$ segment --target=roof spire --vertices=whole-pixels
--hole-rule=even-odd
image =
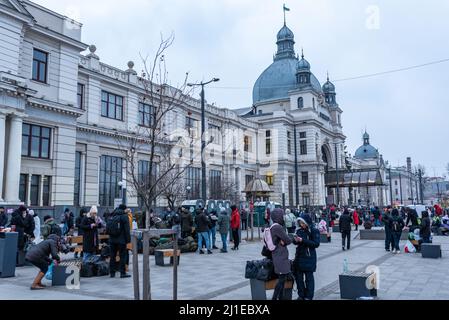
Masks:
[[[302,52],[301,56],[303,60],[304,58],[304,52],[303,48],[301,48],[301,54]]]
[[[284,26],[286,26],[286,11],[290,11],[290,9],[286,7],[285,3],[283,6],[284,20]]]
[[[327,70],[327,80],[329,83],[329,72]]]

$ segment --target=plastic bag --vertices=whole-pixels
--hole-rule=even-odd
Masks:
[[[414,245],[413,245],[408,239],[404,248],[404,251],[407,253],[412,253],[416,252],[416,249]]]
[[[52,280],[52,275],[53,271],[54,263],[52,262],[49,267],[45,275],[45,278],[48,280]]]

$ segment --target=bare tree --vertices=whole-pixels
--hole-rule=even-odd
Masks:
[[[223,199],[223,200],[227,200],[231,201],[231,204],[235,204],[238,207],[240,200],[240,195],[238,185],[238,183],[234,181],[230,178],[225,178],[222,182],[221,188],[221,192]]]
[[[176,87],[168,84],[168,73],[166,67],[165,52],[173,43],[175,35],[172,34],[166,39],[161,35],[160,43],[152,59],[141,56],[144,68],[142,75],[139,79],[139,85],[145,90],[139,103],[147,110],[142,113],[139,126],[133,130],[128,130],[126,137],[116,135],[116,140],[126,160],[126,181],[131,186],[132,194],[137,197],[146,214],[146,227],[150,227],[150,218],[149,211],[155,205],[157,198],[171,192],[166,189],[170,186],[175,187],[182,184],[184,171],[191,166],[192,161],[184,161],[182,140],[185,135],[181,132],[168,128],[170,122],[169,118],[173,115],[176,108],[185,104],[193,90],[187,86],[188,73],[181,84]]]
[[[426,167],[424,165],[418,164],[419,165],[415,166],[415,171],[418,172],[419,172],[420,169],[421,171],[421,173],[423,177],[426,176],[427,170],[426,172]]]
[[[179,174],[181,170],[182,172],[184,169],[178,166],[174,168],[176,169],[170,171],[164,178],[159,181],[159,187],[162,191],[162,195],[167,201],[169,207],[173,210],[179,202],[179,200],[186,198],[186,186],[185,179],[176,179]],[[176,183],[173,183],[174,180],[177,180]]]

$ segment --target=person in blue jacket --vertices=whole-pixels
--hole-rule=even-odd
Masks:
[[[308,214],[303,214],[298,220],[298,224],[299,228],[296,233],[293,243],[297,246],[295,258],[293,262],[293,269],[298,292],[298,300],[312,300],[314,296],[314,288],[315,286],[313,273],[316,272],[317,260],[316,248],[318,248],[320,244],[320,232],[314,225],[311,218]]]

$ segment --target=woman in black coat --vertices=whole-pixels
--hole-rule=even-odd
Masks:
[[[314,278],[313,273],[316,272],[317,260],[316,248],[318,248],[320,244],[320,231],[314,227],[311,217],[305,213],[298,220],[299,228],[294,239],[294,244],[297,245],[295,258],[293,264],[294,273],[298,291],[298,300],[312,300],[314,295]]]
[[[99,243],[98,229],[102,227],[97,218],[97,210],[96,206],[92,206],[91,210],[90,210],[82,220],[80,226],[81,231],[82,229],[83,237],[83,261],[85,261],[92,255],[96,254]]]
[[[29,215],[25,206],[22,205],[12,213],[12,217],[10,223],[11,226],[14,225],[16,226],[16,232],[18,232],[18,250],[23,250],[25,246],[28,237],[34,237],[34,229],[35,227],[34,218]]]

